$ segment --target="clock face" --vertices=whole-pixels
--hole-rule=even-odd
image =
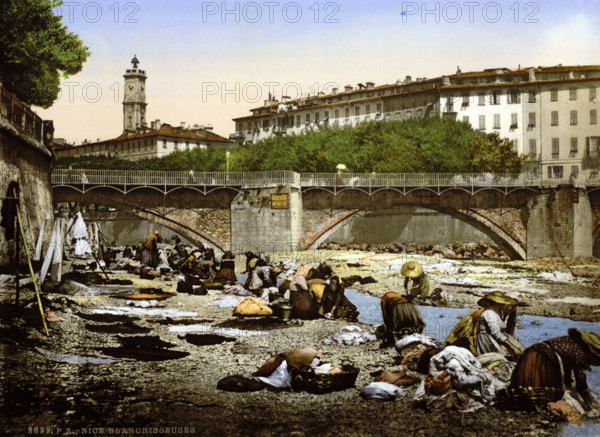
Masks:
[[[126,95],[130,96],[134,95],[137,91],[137,85],[134,83],[128,83],[125,85],[125,89]]]

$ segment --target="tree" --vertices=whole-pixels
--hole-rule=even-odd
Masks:
[[[26,103],[46,108],[50,107],[57,98],[60,90],[60,78],[79,73],[90,53],[76,34],[70,32],[62,24],[62,17],[54,15],[53,9],[63,4],[61,0],[1,0],[0,5],[0,50],[0,82]]]
[[[512,143],[507,138],[502,138],[496,133],[487,134],[487,135],[472,138],[467,144],[467,150],[468,160],[471,166],[470,171],[477,172],[515,173],[519,173],[523,170],[524,157],[519,155],[514,151]]]

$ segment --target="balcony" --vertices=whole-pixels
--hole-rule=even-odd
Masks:
[[[0,118],[9,124],[22,134],[32,138],[39,142],[44,142],[48,147],[52,142],[54,129],[51,121],[44,122],[43,120],[15,95],[0,85]],[[44,141],[43,132],[46,131],[47,135],[46,141]]]

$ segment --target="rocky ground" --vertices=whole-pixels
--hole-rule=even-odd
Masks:
[[[214,345],[199,346],[186,341],[186,334],[170,331],[173,321],[158,322],[151,317],[93,316],[92,310],[103,305],[123,306],[126,302],[106,295],[82,296],[57,292],[43,294],[43,304],[64,320],[48,322],[50,337],[44,335],[39,310],[33,290],[22,290],[20,307],[14,308],[14,288],[0,288],[1,311],[0,328],[2,395],[0,402],[2,435],[138,435],[280,435],[494,435],[557,435],[559,424],[546,412],[503,411],[491,406],[469,415],[453,411],[433,412],[413,407],[414,385],[406,395],[393,402],[364,401],[359,397],[358,390],[373,380],[371,373],[379,370],[399,368],[398,355],[393,349],[379,349],[379,341],[356,346],[324,345],[319,340],[338,331],[346,322],[323,319],[289,325],[273,318],[248,320],[232,317],[232,309],[204,305],[224,297],[222,292],[211,289],[206,297],[180,293],[160,303],[168,308],[197,312],[195,317],[207,325],[266,331],[266,335],[238,335],[236,340]],[[224,376],[238,374],[249,376],[272,354],[307,345],[323,353],[323,360],[338,364],[350,362],[361,368],[355,388],[323,395],[265,390],[249,393],[223,392],[215,387]],[[595,260],[552,260],[532,262],[506,262],[510,269],[535,276],[543,269],[552,272],[572,269],[578,275],[576,284],[546,284],[550,291],[542,295],[526,292],[519,297],[528,304],[523,312],[598,321],[598,315],[585,299],[597,297],[598,284],[592,283],[600,272],[600,264]],[[354,287],[377,297],[389,290],[398,289],[402,279],[389,263],[388,255],[369,252],[329,252],[298,254],[301,259],[327,258],[339,276],[371,276],[378,282]],[[185,357],[161,361],[119,360],[109,364],[74,364],[55,362],[39,351],[88,357],[98,353],[142,358],[152,354],[179,354]],[[490,285],[473,287],[444,285],[450,280],[439,274],[432,281],[451,297],[449,305],[475,307],[476,299],[492,289]],[[174,293],[176,283],[141,280],[132,275],[111,275],[111,278],[132,279],[137,287],[158,287]],[[145,344],[140,348],[124,348],[135,334]],[[547,302],[549,295],[553,298],[575,297],[570,302]],[[367,330],[371,326],[357,324]]]

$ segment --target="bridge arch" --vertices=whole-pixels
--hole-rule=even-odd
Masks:
[[[520,240],[515,233],[491,217],[483,213],[480,209],[506,207],[526,209],[528,200],[538,192],[528,187],[514,187],[509,190],[496,188],[469,190],[459,187],[448,187],[441,190],[436,190],[429,187],[419,187],[407,189],[393,188],[379,188],[370,192],[352,189],[332,190],[330,188],[313,187],[303,191],[303,205],[305,209],[320,209],[325,207],[357,211],[370,212],[382,209],[391,210],[399,206],[416,206],[436,211],[450,216],[468,224],[486,235],[511,258],[526,259],[526,242]],[[356,212],[326,226],[307,243],[307,247],[313,248],[318,246],[341,226],[356,218]]]

